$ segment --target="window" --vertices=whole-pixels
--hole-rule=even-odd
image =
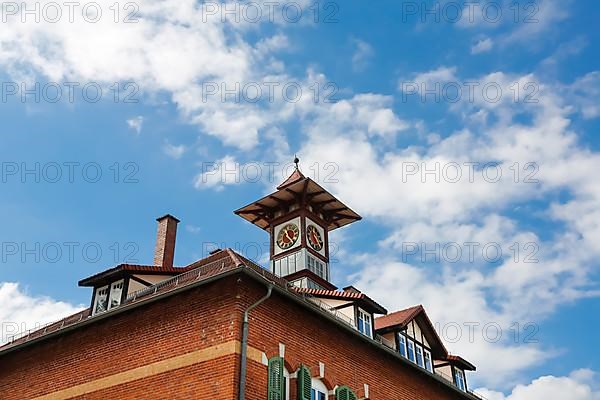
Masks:
[[[398,349],[400,353],[403,357],[407,357],[406,341],[406,337],[401,333],[398,333],[399,343],[399,349]]]
[[[311,400],[326,400],[326,394],[316,389],[312,389],[311,396]]]
[[[363,334],[369,337],[372,337],[371,320],[371,315],[360,308],[358,308],[358,330]]]
[[[311,399],[309,400],[327,400],[328,396],[327,395],[328,391],[327,388],[321,380],[314,378],[312,380]]]
[[[419,366],[424,367],[423,352],[423,348],[419,345],[417,343],[416,348],[416,362]]]
[[[324,263],[323,263],[319,261],[314,257],[309,255],[307,255],[307,265],[309,270],[314,273],[320,277],[324,279],[327,279],[324,272],[325,268]]]
[[[124,280],[120,280],[122,281],[115,282],[111,285],[110,292],[109,300],[108,309],[111,309],[120,305],[123,291],[124,284]]]
[[[431,354],[429,350],[424,349],[424,357],[425,369],[433,373],[433,368]]]
[[[356,395],[349,387],[345,386],[342,386],[337,388],[335,392],[335,396],[336,400],[356,400],[359,398]]]
[[[407,338],[408,344],[408,359],[414,362],[416,361],[415,356],[415,352],[414,343],[412,340],[408,339]]]
[[[273,272],[278,276],[285,276],[293,273],[297,271],[297,258],[299,255],[299,253],[294,253],[277,260],[273,261]]]
[[[107,311],[108,307],[108,293],[109,289],[108,285],[100,288],[99,287],[96,291],[94,305],[92,314],[101,313]]]
[[[466,391],[466,387],[464,375],[463,371],[459,369],[455,369],[455,383],[457,387],[463,391]]]

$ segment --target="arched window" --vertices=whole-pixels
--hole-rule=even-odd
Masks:
[[[312,383],[311,396],[310,400],[327,400],[328,396],[327,397],[328,390],[324,383],[320,380],[316,378],[312,378]]]
[[[341,386],[337,388],[335,392],[336,400],[358,400],[358,398],[354,392],[347,386]]]

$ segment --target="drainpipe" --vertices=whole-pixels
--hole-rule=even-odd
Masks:
[[[239,393],[238,400],[245,400],[246,369],[247,363],[247,348],[248,336],[249,314],[250,311],[265,301],[270,297],[272,293],[273,285],[269,283],[267,292],[265,296],[260,299],[255,303],[251,305],[246,309],[244,313],[242,330],[241,353],[241,358],[239,380],[240,387],[239,388]]]

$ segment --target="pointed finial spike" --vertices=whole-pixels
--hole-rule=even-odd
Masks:
[[[299,163],[299,159],[295,153],[294,163],[296,164],[296,168],[298,171],[299,167],[298,165]]]

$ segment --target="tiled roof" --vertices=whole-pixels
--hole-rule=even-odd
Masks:
[[[375,318],[375,329],[378,330],[393,326],[397,326],[401,328],[405,326],[409,322],[420,312],[424,310],[422,305],[418,305],[412,307],[391,313],[381,317]]]
[[[465,359],[460,356],[454,355],[450,355],[450,354],[445,358],[449,361],[465,369],[466,370],[475,371],[476,367]]]
[[[235,269],[244,264],[236,253],[228,248],[182,268],[176,268],[178,274],[171,278],[152,286],[130,294],[127,298],[116,310],[135,303],[139,303],[175,289],[216,276]],[[91,310],[88,308],[37,330],[28,332],[24,335],[11,341],[4,346],[0,346],[0,350],[10,347],[56,332],[67,327],[72,326],[87,320],[91,315]],[[144,273],[149,266],[129,265],[125,264],[118,266],[126,270]],[[247,265],[253,269],[259,268],[266,271],[253,263],[254,266]],[[98,315],[110,314],[111,310]]]
[[[325,290],[321,289],[299,288],[294,287],[295,291],[313,296],[318,297],[346,300],[359,300],[364,302],[372,308],[372,311],[382,314],[386,314],[387,310],[376,302],[363,293],[359,292],[351,291]]]
[[[295,169],[293,173],[284,181],[278,186],[277,187],[278,190],[292,184],[305,178],[305,176],[301,173],[299,169]]]
[[[264,230],[269,230],[271,222],[275,219],[276,211],[297,202],[297,198],[306,198],[310,206],[318,208],[319,212],[327,224],[327,229],[331,231],[362,219],[359,215],[309,177],[306,177],[296,170],[290,177],[279,186],[276,192],[267,195],[262,198],[235,211],[236,214]]]
[[[126,272],[136,273],[146,273],[159,274],[172,275],[185,272],[185,268],[171,267],[165,268],[165,267],[150,265],[120,264],[119,265],[86,278],[79,281],[79,286],[93,286],[95,282],[99,281],[105,278]]]
[[[118,307],[92,317],[90,307],[63,319],[31,332],[0,347],[0,354],[31,341],[44,339],[67,329],[73,329],[100,319],[110,317],[115,312],[125,311],[131,306],[143,303],[161,294],[166,294],[193,284],[214,278],[232,271],[249,270],[259,274],[273,284],[285,290],[285,292],[299,300],[304,298],[299,294],[310,294],[324,296],[334,296],[338,298],[353,299],[373,302],[377,306],[381,307],[366,295],[353,291],[346,291],[303,289],[291,287],[288,281],[273,274],[252,261],[236,253],[230,249],[225,249],[217,252],[208,257],[178,269],[186,271],[164,281],[132,294]],[[467,370],[470,366],[475,367],[459,356],[448,356],[447,359],[461,364]],[[396,319],[404,312],[423,307],[419,306],[391,314]],[[136,271],[142,271],[149,266],[128,266],[124,268],[132,268]],[[357,333],[361,338],[366,339],[362,334]],[[476,399],[469,392],[469,398]],[[439,381],[448,384],[440,377]]]
[[[433,355],[439,359],[446,359],[448,352],[422,305],[418,305],[389,314],[375,319],[375,329],[380,334],[391,330],[400,329],[404,329],[410,321],[414,320],[418,323],[430,345]]]

